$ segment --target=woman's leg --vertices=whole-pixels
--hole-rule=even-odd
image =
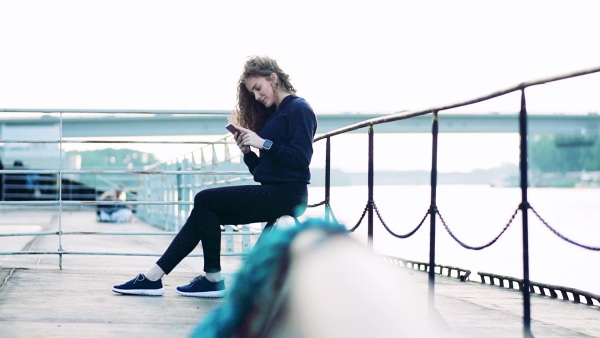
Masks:
[[[180,261],[184,258],[202,241],[204,256],[204,271],[208,273],[220,272],[221,229],[220,224],[243,224],[267,221],[286,215],[298,215],[297,207],[302,210],[306,203],[306,196],[291,194],[285,185],[244,185],[210,189],[203,190],[196,195],[192,212],[183,227],[157,263],[166,274],[170,273]]]
[[[167,275],[194,249],[203,238],[206,238],[206,234],[216,230],[220,233],[220,227],[218,223],[218,219],[214,213],[207,212],[195,202],[195,205],[185,224],[180,230],[167,249],[156,263]],[[203,242],[203,248],[205,246]]]

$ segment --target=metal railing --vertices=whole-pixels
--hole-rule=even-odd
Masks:
[[[522,218],[523,274],[521,291],[523,295],[523,332],[526,337],[532,336],[531,329],[531,312],[530,293],[532,289],[529,277],[529,245],[528,212],[530,208],[538,216],[528,202],[528,196],[527,127],[527,110],[525,90],[530,87],[543,84],[600,72],[600,67],[532,81],[524,82],[512,87],[473,99],[462,102],[415,111],[402,112],[368,120],[331,131],[315,138],[315,142],[325,140],[326,146],[325,173],[325,199],[322,203],[326,205],[326,220],[332,219],[336,221],[331,206],[330,195],[331,179],[331,139],[335,136],[344,134],[364,128],[368,128],[368,187],[367,204],[357,224],[349,230],[353,231],[359,226],[366,214],[368,242],[372,247],[374,218],[376,214],[389,232],[397,238],[405,238],[410,236],[418,230],[428,217],[430,234],[429,243],[429,260],[427,269],[428,277],[429,303],[432,308],[434,304],[435,289],[436,257],[435,253],[436,243],[436,220],[438,216],[448,229],[439,212],[436,197],[438,171],[437,167],[439,120],[443,118],[441,112],[455,108],[468,106],[515,92],[520,92],[521,98],[518,123],[520,140],[520,179],[521,199],[518,209],[500,235],[486,245],[479,247],[469,247],[453,236],[464,247],[468,249],[479,250],[493,244],[512,222],[519,210]],[[374,202],[374,138],[375,126],[396,121],[405,120],[424,115],[432,115],[432,153],[430,177],[430,205],[425,216],[419,225],[407,235],[396,235],[386,226]],[[595,247],[585,247],[591,250],[600,250]],[[567,239],[568,242],[581,246],[577,243]],[[561,238],[565,238],[551,228]]]
[[[1,109],[6,112],[58,114],[58,139],[0,139],[0,144],[58,145],[59,160],[57,167],[50,169],[32,169],[20,163],[0,170],[0,206],[16,207],[56,208],[58,212],[58,226],[56,231],[4,233],[0,237],[25,236],[46,236],[55,235],[59,238],[57,251],[3,251],[0,255],[19,255],[58,254],[59,266],[62,270],[62,255],[80,255],[160,256],[156,253],[67,251],[62,248],[62,235],[103,235],[156,236],[175,235],[189,214],[195,193],[204,188],[240,184],[250,184],[251,177],[240,158],[239,151],[229,134],[213,141],[176,141],[74,140],[63,139],[62,128],[63,115],[68,113],[81,115],[114,114],[121,115],[132,114],[173,115],[187,114],[194,115],[211,114],[200,111],[79,110],[29,109]],[[149,165],[139,169],[121,170],[65,168],[63,144],[100,144],[177,144],[199,145],[199,149],[176,156],[170,160]],[[112,189],[121,184],[130,197],[125,203],[133,207],[138,218],[157,227],[161,231],[63,231],[62,216],[64,210],[84,209],[93,210],[99,206],[122,205],[123,201],[100,200],[99,195],[106,190]],[[233,256],[246,255],[251,248],[250,236],[258,236],[262,232],[245,225],[239,229],[230,225],[223,227],[226,247],[222,255]],[[244,236],[241,250],[235,250],[232,236]],[[83,178],[87,182],[94,182],[92,186],[85,186],[70,178]],[[238,152],[233,157],[231,148]],[[190,254],[192,258],[202,254]]]
[[[145,221],[153,225],[158,226],[170,231],[179,231],[179,226],[184,223],[191,210],[195,194],[201,189],[228,185],[253,184],[252,178],[241,158],[238,147],[232,142],[231,136],[227,135],[216,142],[165,161],[152,164],[144,167],[143,172],[158,172],[172,174],[167,176],[162,176],[158,181],[154,176],[144,175],[143,180],[144,191],[138,195],[138,199],[150,201],[158,199],[172,203],[164,204],[162,208],[149,207],[149,205],[142,205],[138,210],[138,216]],[[223,154],[221,158],[216,154]]]

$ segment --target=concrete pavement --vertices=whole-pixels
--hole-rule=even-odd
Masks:
[[[157,257],[145,257],[98,255],[63,255],[61,270],[58,255],[46,254],[42,255],[0,255],[0,337],[187,337],[203,317],[221,303],[221,299],[204,299],[183,297],[175,293],[176,286],[185,284],[202,272],[202,257],[187,258],[169,275],[164,278],[165,297],[145,297],[120,295],[111,291],[112,286],[126,281],[143,272],[156,261]],[[453,278],[437,277],[435,288],[435,307],[454,337],[522,337],[522,299],[521,292],[473,282],[462,283]],[[33,237],[0,237],[0,251],[54,251],[62,244],[63,250],[93,252],[105,251],[162,253],[171,240],[171,236],[130,236],[64,235],[60,244],[56,235]],[[600,307],[580,304],[532,295],[532,330],[535,337],[600,337]],[[56,212],[12,209],[0,209],[0,233],[36,231],[56,231],[59,218]],[[65,211],[60,219],[64,231],[156,231],[156,228],[138,220],[125,224],[96,223],[94,212],[89,210]],[[242,257],[223,256],[222,262],[226,285],[230,286],[235,273],[243,263]],[[410,287],[426,295],[427,274],[406,269]],[[390,281],[389,288],[406,287]]]

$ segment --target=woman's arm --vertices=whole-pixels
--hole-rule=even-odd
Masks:
[[[251,151],[250,151],[243,156],[244,162],[247,165],[249,170],[251,174],[254,174],[254,170],[258,165],[260,162],[260,158],[256,155],[257,154]]]
[[[280,143],[274,142],[272,148],[268,151],[279,162],[289,167],[300,168],[307,168],[310,164],[313,152],[312,144],[316,130],[317,124],[316,116],[308,104],[296,104],[293,108],[292,112],[288,115],[288,121],[289,135],[290,139],[288,145]]]

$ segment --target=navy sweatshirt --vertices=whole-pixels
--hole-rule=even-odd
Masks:
[[[255,181],[264,184],[297,183],[305,185],[310,183],[310,174],[309,167],[313,152],[313,140],[317,127],[317,119],[311,107],[304,99],[294,95],[288,95],[283,100],[272,115],[268,118],[263,127],[258,134],[261,138],[271,140],[273,144],[270,150],[260,149],[258,157],[255,152],[251,151],[244,155],[244,161],[252,174]]]

